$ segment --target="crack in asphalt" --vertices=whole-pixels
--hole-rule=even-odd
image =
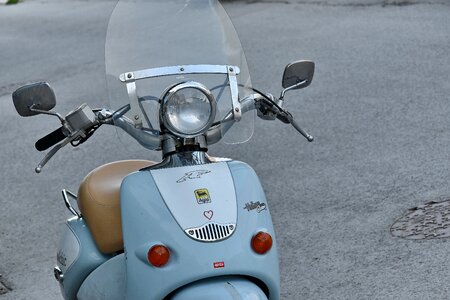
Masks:
[[[0,276],[0,295],[3,295],[13,290],[10,284],[7,282],[6,281],[2,275],[1,273]]]

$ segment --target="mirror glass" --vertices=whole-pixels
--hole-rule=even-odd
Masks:
[[[31,107],[37,110],[48,111],[52,109],[56,104],[56,100],[55,95],[52,89],[47,82],[39,82],[35,83],[21,87],[15,91],[12,95],[14,105],[19,115],[26,117],[27,116],[32,116],[40,113],[39,112],[31,110]]]
[[[315,64],[311,61],[302,60],[300,61],[296,61],[291,63],[286,66],[284,71],[282,83],[282,87],[286,89],[306,80],[305,84],[301,84],[292,89],[298,89],[306,87],[311,83],[314,74]]]

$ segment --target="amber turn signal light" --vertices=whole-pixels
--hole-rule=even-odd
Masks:
[[[262,255],[266,253],[271,249],[273,242],[271,235],[269,233],[260,231],[255,235],[254,235],[251,242],[252,249],[257,253]]]
[[[156,267],[161,267],[167,264],[168,260],[169,262],[170,254],[169,249],[163,245],[156,245],[152,247],[151,247],[149,251],[148,250],[147,258],[149,263]]]

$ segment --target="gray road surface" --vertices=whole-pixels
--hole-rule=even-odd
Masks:
[[[408,209],[432,200],[439,201],[449,199],[450,91],[450,7],[438,1],[231,1],[225,5],[237,28],[247,55],[255,86],[277,94],[284,65],[296,59],[313,59],[316,63],[316,75],[312,85],[305,90],[288,94],[287,107],[317,140],[310,145],[291,128],[278,122],[257,121],[253,139],[244,145],[211,148],[212,154],[240,159],[252,165],[260,177],[267,194],[278,237],[281,266],[282,299],[445,299],[450,297],[448,258],[450,254],[449,240],[409,241],[391,237],[389,226]],[[61,299],[52,272],[56,255],[55,250],[62,224],[68,215],[60,196],[62,187],[77,191],[77,185],[92,168],[112,160],[132,157],[158,159],[158,154],[141,151],[125,152],[110,141],[114,138],[114,129],[102,128],[95,137],[78,149],[64,149],[50,162],[41,175],[35,175],[33,170],[42,155],[32,148],[38,138],[56,128],[58,120],[43,116],[24,119],[15,114],[10,95],[15,88],[26,83],[47,79],[54,88],[58,98],[57,111],[67,112],[82,102],[89,102],[93,107],[105,104],[102,54],[108,13],[112,10],[112,1],[27,1],[15,6],[0,6],[0,119],[2,146],[0,150],[2,169],[0,176],[0,272],[2,280],[12,289],[0,299]]]

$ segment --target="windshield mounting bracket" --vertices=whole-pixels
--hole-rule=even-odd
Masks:
[[[130,110],[132,115],[132,119],[134,124],[137,128],[141,128],[142,127],[142,123],[143,117],[142,112],[140,108],[139,102],[139,98],[137,94],[137,91],[135,79],[133,72],[129,72],[125,75],[127,79],[126,82],[127,91],[130,101]]]
[[[240,71],[239,67],[235,66],[217,65],[180,65],[178,66],[172,66],[153,68],[124,73],[119,76],[119,81],[126,83],[128,93],[130,100],[130,106],[133,116],[133,122],[137,127],[141,127],[143,118],[140,108],[136,88],[136,80],[152,78],[157,77],[177,75],[188,74],[227,74],[229,83],[230,86],[233,116],[235,121],[239,121],[242,115],[240,102],[239,101],[239,92],[237,78],[236,76],[239,75]]]
[[[234,67],[232,66],[228,66],[227,71],[228,69],[228,76],[230,87],[232,102],[232,106],[233,116],[235,121],[240,121],[242,115],[241,110],[241,108],[239,100],[239,93],[237,80],[236,75],[237,75]]]

